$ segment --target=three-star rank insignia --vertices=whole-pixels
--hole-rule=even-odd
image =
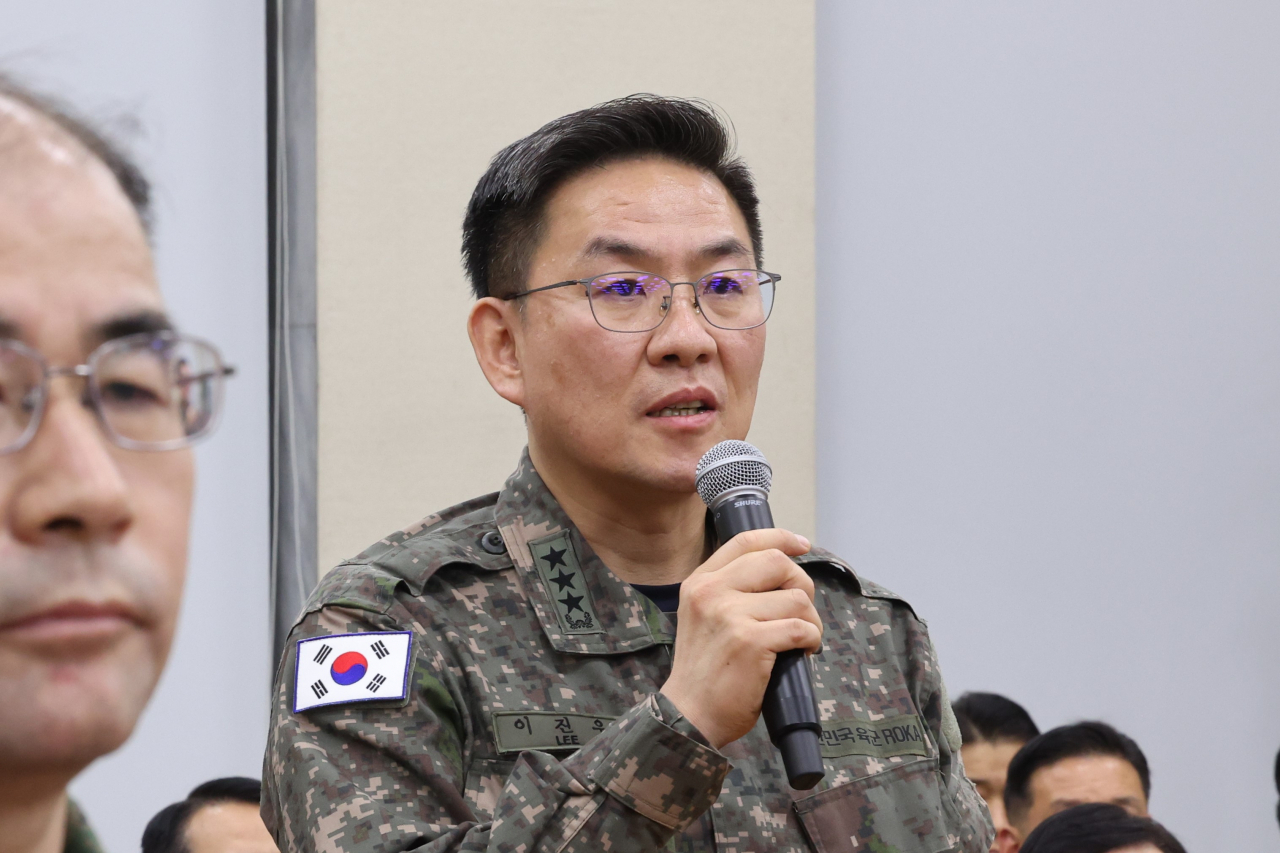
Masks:
[[[601,633],[603,629],[595,612],[584,574],[579,565],[568,532],[560,532],[528,544],[536,566],[545,587],[553,602],[561,629],[566,634]]]

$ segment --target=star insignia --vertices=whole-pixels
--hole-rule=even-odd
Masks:
[[[583,599],[583,596],[576,596],[569,594],[565,599],[561,599],[560,603],[566,606],[567,611],[579,610],[585,614],[587,612],[580,605]]]
[[[562,568],[555,576],[550,577],[550,580],[557,585],[559,591],[564,591],[573,585],[575,579],[574,575],[566,573]]]
[[[558,566],[565,566],[564,556],[567,549],[558,550],[551,546],[543,558],[547,562],[548,568],[554,568]]]

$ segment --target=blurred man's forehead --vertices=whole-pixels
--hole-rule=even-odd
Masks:
[[[33,169],[65,169],[82,168],[97,160],[83,145],[49,118],[16,98],[0,93],[0,170],[28,173]]]
[[[19,100],[0,94],[0,324],[0,335],[45,350],[50,334],[87,352],[101,342],[130,332],[172,327],[164,317],[149,242],[134,207],[106,165],[54,123]],[[69,351],[61,351],[58,360],[74,357]]]
[[[127,209],[133,220],[137,219],[136,211],[108,166],[82,143],[52,119],[18,99],[0,92],[0,201],[25,207],[29,215],[38,215],[69,192],[90,193],[96,198],[93,213],[108,212],[114,217],[120,217]],[[137,230],[145,238],[141,223],[137,221]]]

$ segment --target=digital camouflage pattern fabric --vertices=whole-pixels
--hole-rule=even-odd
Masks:
[[[326,575],[294,629],[276,680],[274,715],[265,762],[263,816],[283,852],[372,853],[383,851],[704,851],[873,851],[877,853],[986,853],[992,833],[985,807],[962,771],[958,737],[927,628],[899,597],[855,575],[843,561],[819,549],[799,560],[816,581],[816,604],[825,624],[824,649],[812,658],[828,775],[813,792],[792,791],[761,721],[749,735],[717,752],[659,691],[670,670],[675,620],[606,569],[543,484],[526,454],[503,491],[462,504],[389,537]],[[294,714],[296,643],[323,635],[412,630],[410,690],[406,699],[329,706]]]

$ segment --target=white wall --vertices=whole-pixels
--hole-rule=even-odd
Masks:
[[[90,767],[71,787],[111,852],[136,851],[144,824],[152,814],[202,781],[225,774],[259,775],[271,668],[268,617],[268,487],[265,82],[264,9],[252,0],[113,0],[108,4],[69,0],[0,0],[0,66],[34,86],[63,95],[92,117],[137,116],[142,130],[128,140],[155,186],[159,275],[171,311],[183,328],[216,342],[239,372],[229,385],[226,416],[217,433],[196,451],[199,474],[187,588],[175,647],[157,692],[132,739],[122,750]]]
[[[817,53],[819,535],[874,578],[907,596],[930,621],[953,696],[966,689],[999,690],[1026,704],[1043,728],[1090,716],[1107,719],[1138,739],[1153,765],[1153,811],[1193,850],[1276,850],[1275,791],[1269,772],[1280,738],[1280,124],[1280,8],[1271,2],[1172,2],[1168,0],[925,3],[824,1],[818,4]]]
[[[560,115],[615,97],[641,92],[703,97],[725,109],[739,132],[741,154],[753,165],[760,187],[766,268],[784,276],[769,324],[767,356],[750,437],[768,455],[778,473],[771,498],[775,517],[799,532],[812,533],[814,517],[813,90],[813,0],[739,0],[729,17],[721,0],[561,0],[552,4],[513,0],[442,3],[396,0],[371,3],[317,2],[318,247],[317,324],[320,391],[318,453],[319,570],[323,572],[420,517],[500,487],[517,463],[526,435],[519,411],[493,393],[476,364],[464,327],[473,301],[460,263],[461,221],[475,185],[498,150]],[[638,61],[619,61],[606,49],[619,39],[656,48]]]

